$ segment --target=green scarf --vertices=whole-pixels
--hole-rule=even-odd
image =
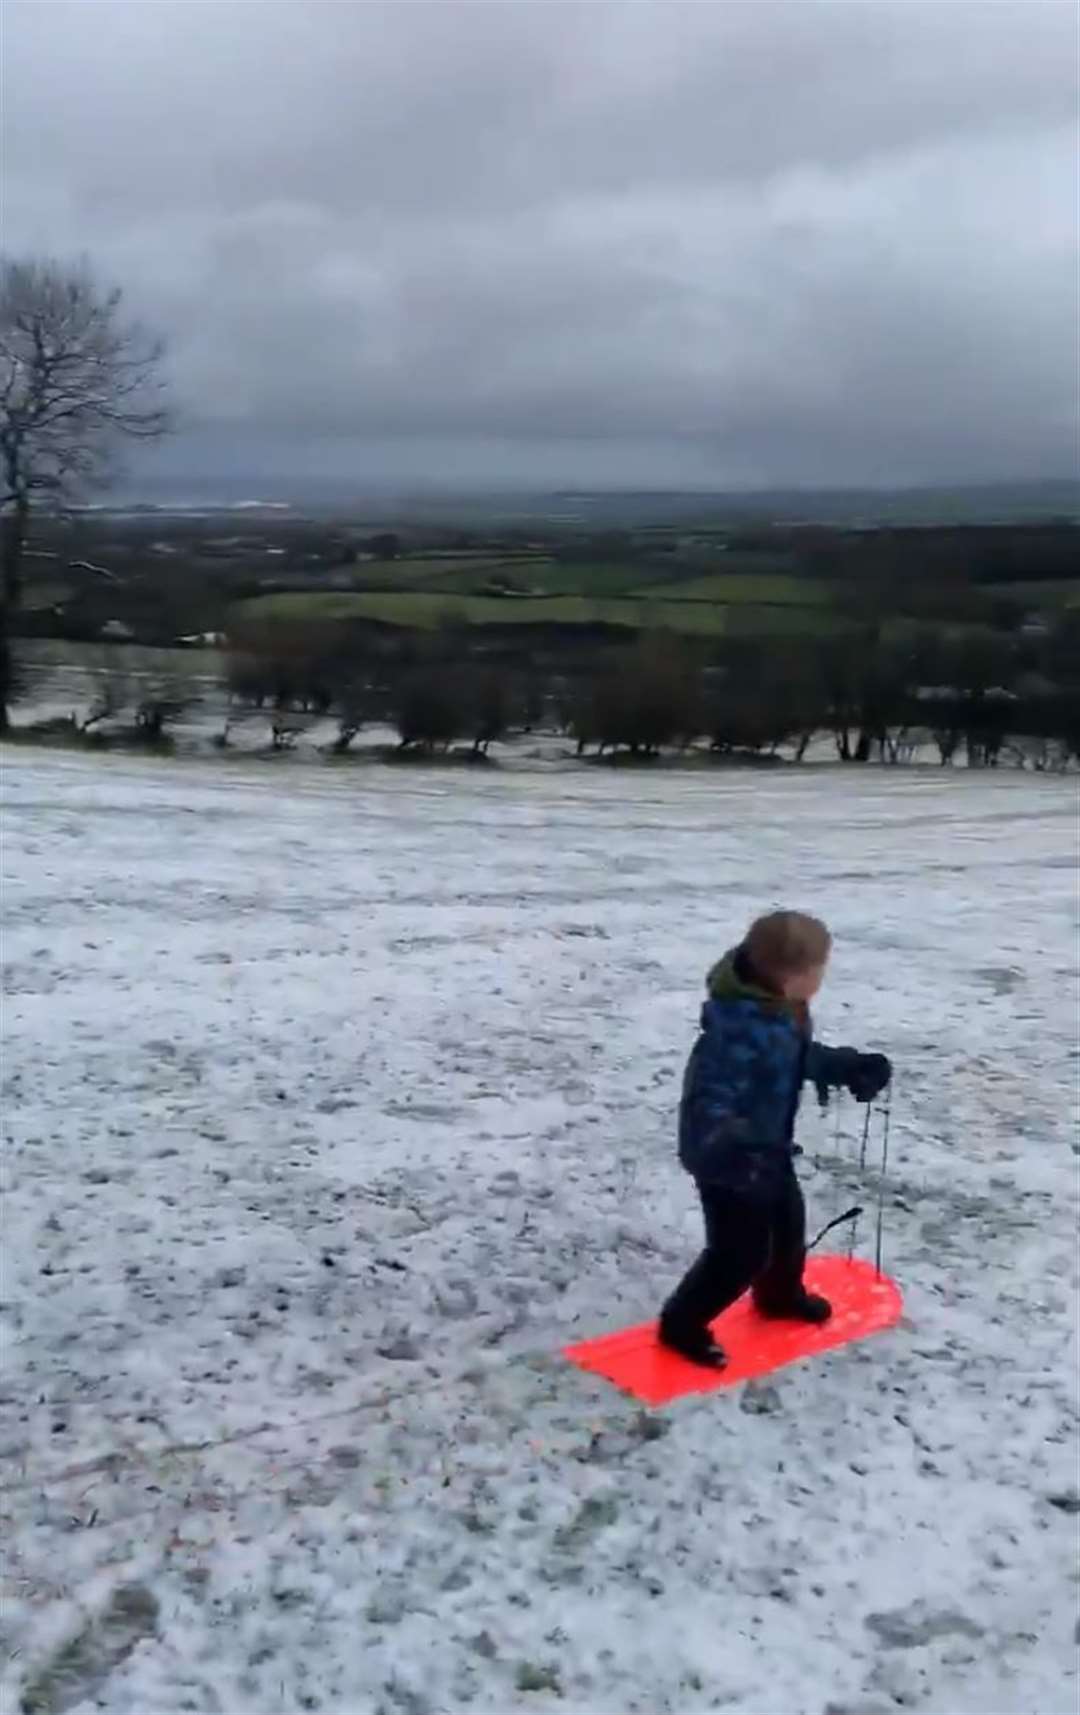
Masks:
[[[710,999],[718,1001],[741,1000],[753,1001],[771,1010],[788,1013],[802,1029],[806,1029],[808,1022],[808,1007],[802,1002],[789,1000],[772,992],[759,983],[742,977],[735,968],[740,948],[735,948],[726,953],[710,970],[707,977],[707,988]]]

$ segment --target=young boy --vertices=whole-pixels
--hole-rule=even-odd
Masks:
[[[794,1127],[804,1082],[814,1083],[823,1103],[830,1088],[848,1088],[859,1102],[870,1102],[890,1083],[892,1068],[886,1056],[824,1046],[813,1041],[809,1004],[821,987],[831,947],[830,931],[817,918],[782,910],[755,921],[742,943],[711,971],[699,1035],[686,1070],[679,1119],[679,1160],[697,1183],[705,1219],[706,1247],[663,1308],[660,1320],[661,1342],[694,1362],[721,1369],[726,1357],[709,1332],[712,1320],[751,1286],[758,1309],[768,1316],[822,1323],[832,1314],[829,1302],[804,1288],[805,1207],[794,1169]]]

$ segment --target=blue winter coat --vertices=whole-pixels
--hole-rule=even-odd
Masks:
[[[793,1159],[795,1123],[804,1084],[809,1081],[823,1093],[845,1082],[855,1053],[849,1049],[831,1049],[814,1041],[808,1015],[804,1021],[783,1004],[745,991],[710,999],[703,1008],[700,1033],[686,1068],[679,1117],[679,1154],[681,1163],[701,1184],[752,1196],[770,1196],[779,1186]]]

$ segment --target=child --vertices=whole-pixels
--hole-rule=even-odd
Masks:
[[[822,1323],[832,1314],[829,1302],[804,1288],[805,1207],[794,1169],[794,1127],[804,1082],[813,1082],[823,1103],[830,1088],[847,1087],[859,1102],[871,1102],[890,1082],[892,1069],[887,1057],[814,1043],[808,1005],[821,987],[831,947],[830,931],[817,918],[782,910],[755,921],[743,942],[711,971],[699,1035],[686,1070],[679,1119],[679,1160],[697,1183],[705,1219],[706,1247],[665,1305],[660,1318],[660,1342],[692,1361],[714,1368],[724,1367],[725,1355],[709,1334],[712,1320],[752,1285],[756,1307],[766,1315]]]

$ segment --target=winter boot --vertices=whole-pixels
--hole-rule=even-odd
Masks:
[[[783,1298],[754,1294],[755,1306],[760,1314],[770,1319],[802,1321],[820,1326],[830,1320],[832,1313],[832,1304],[821,1295],[810,1292],[800,1285],[793,1293]]]
[[[714,1370],[722,1370],[726,1365],[727,1360],[724,1351],[713,1339],[708,1330],[683,1327],[662,1316],[660,1320],[658,1332],[659,1341],[662,1346],[695,1364]]]

